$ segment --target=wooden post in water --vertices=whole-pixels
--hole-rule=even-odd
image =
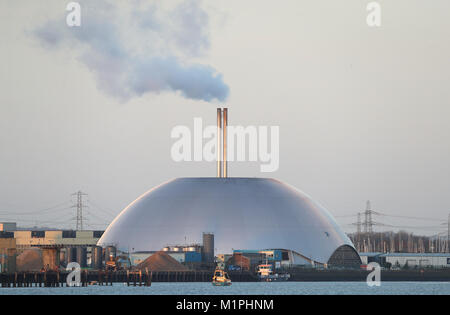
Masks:
[[[146,269],[146,277],[147,275],[146,284],[147,286],[151,286],[152,278],[152,272],[150,272],[150,275],[147,267]]]

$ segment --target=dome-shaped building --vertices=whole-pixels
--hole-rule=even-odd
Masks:
[[[97,244],[101,246],[115,245],[119,250],[148,251],[160,250],[170,244],[199,241],[202,232],[214,232],[216,253],[228,253],[238,249],[284,249],[292,251],[310,263],[336,265],[355,265],[360,264],[359,256],[350,240],[337,224],[329,212],[305,194],[293,187],[274,179],[254,178],[179,178],[154,188],[134,201],[117,216],[107,229]]]

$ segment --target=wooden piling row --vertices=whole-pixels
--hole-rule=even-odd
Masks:
[[[151,286],[152,282],[211,282],[213,271],[152,271],[145,269],[146,270],[110,271],[101,270],[95,271],[82,270],[80,276],[81,281],[80,286],[85,287],[90,285],[111,286],[115,283],[125,283],[129,286]],[[0,287],[63,287],[67,286],[66,280],[69,272],[65,271],[59,272],[51,271],[45,272],[27,272],[5,273],[0,273]],[[229,272],[232,281],[254,281],[253,277],[248,273],[237,273]]]
[[[144,272],[141,270],[135,271],[131,271],[127,270],[126,273],[126,281],[127,286],[136,286],[151,286],[152,280],[152,273],[150,273],[147,268]]]
[[[61,274],[58,272],[16,272],[11,274],[3,273],[0,274],[0,287],[28,288],[29,287],[58,287],[62,286],[61,279]]]

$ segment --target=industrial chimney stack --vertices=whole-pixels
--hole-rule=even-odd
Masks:
[[[222,119],[222,112],[221,108],[217,108],[217,148],[216,146],[217,154],[217,177],[222,177],[221,155],[221,139]]]
[[[220,109],[222,108],[217,108],[217,177],[221,177],[226,178],[227,176],[227,136],[228,114],[228,109],[226,108]]]

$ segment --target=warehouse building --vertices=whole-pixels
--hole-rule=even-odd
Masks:
[[[266,262],[273,264],[275,268],[280,268],[282,267],[287,268],[300,266],[305,267],[311,267],[315,264],[309,259],[299,254],[294,251],[285,249],[267,249],[265,250],[234,250],[233,255],[240,254],[250,259],[250,265],[253,266]]]
[[[371,262],[376,262],[383,266],[394,268],[450,268],[450,253],[360,253],[361,259],[363,264],[367,264]]]

